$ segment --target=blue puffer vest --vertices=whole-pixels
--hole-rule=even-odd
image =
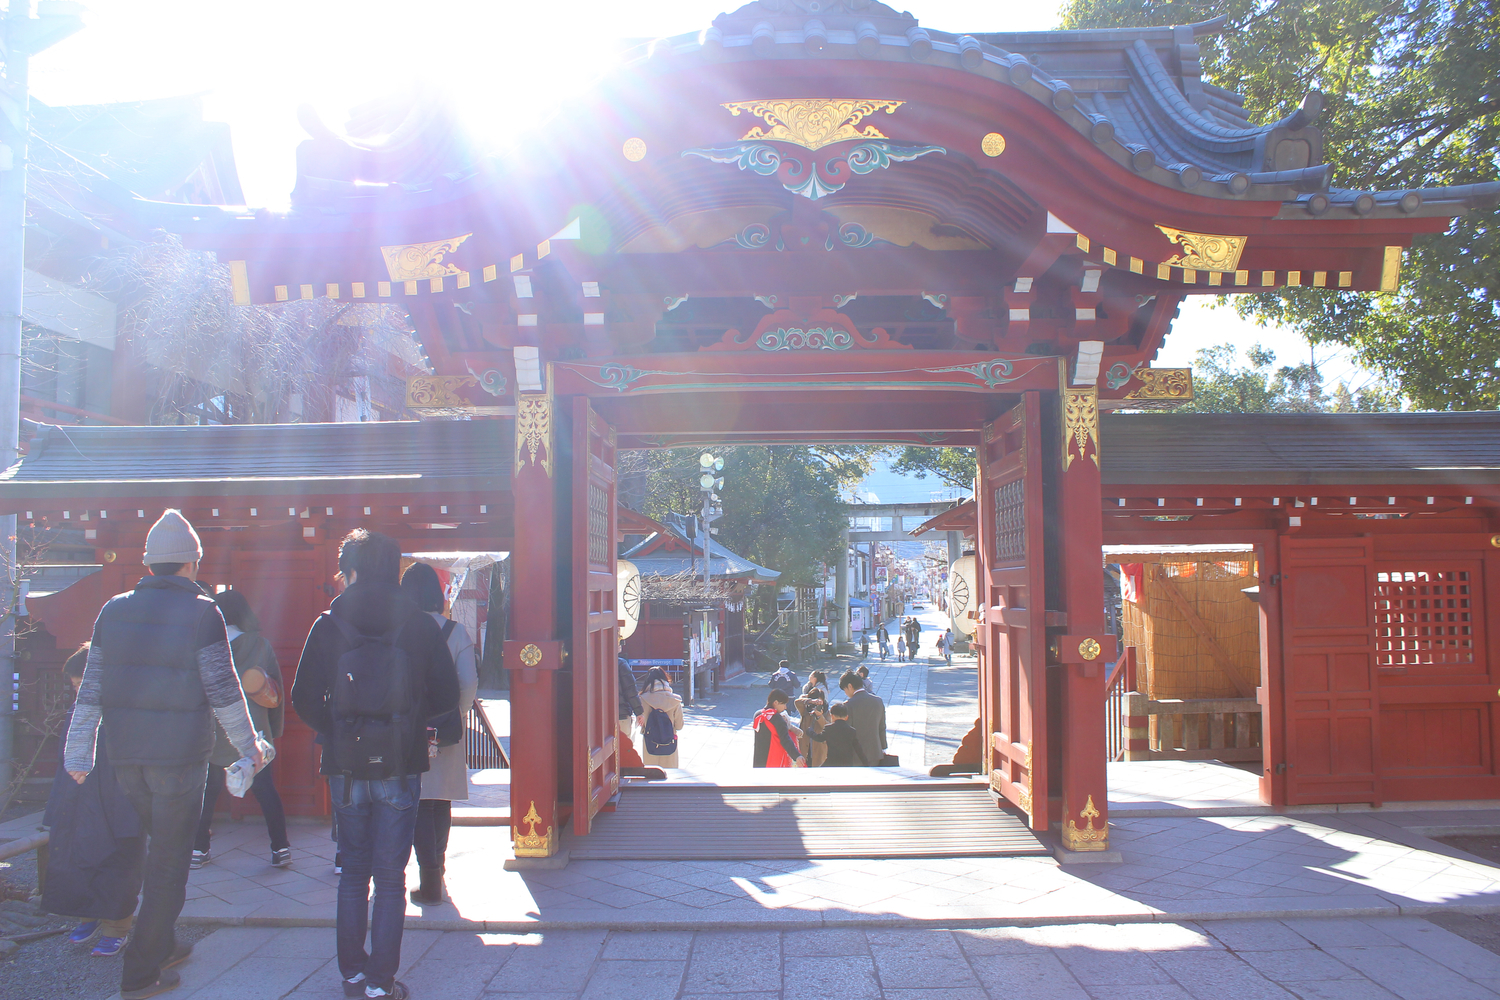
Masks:
[[[196,656],[199,627],[205,614],[219,615],[217,606],[186,577],[147,577],[133,591],[113,597],[102,610],[95,625],[95,642],[102,654],[102,696],[104,729],[109,756],[114,764],[172,766],[207,762],[214,744],[214,718],[200,678]]]

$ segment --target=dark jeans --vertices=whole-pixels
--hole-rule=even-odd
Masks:
[[[439,799],[422,799],[419,806],[414,837],[414,846],[420,868],[444,868],[446,851],[451,827],[451,801]]]
[[[275,764],[267,764],[254,778],[251,790],[258,802],[264,817],[270,840],[270,846],[273,851],[289,847],[284,807],[275,785],[272,770]],[[211,843],[211,827],[214,809],[221,792],[225,789],[227,777],[225,769],[211,765],[208,770],[207,782],[194,847],[198,851],[209,852]]]
[[[406,909],[405,868],[411,855],[420,791],[420,774],[382,780],[351,780],[342,775],[330,775],[329,782],[338,828],[338,847],[343,864],[337,899],[337,948],[340,973],[346,980],[363,972],[370,987],[390,988],[400,964],[400,950]],[[370,882],[374,881],[373,908],[370,902]],[[367,927],[371,949],[365,950]]]
[[[116,779],[137,810],[149,838],[141,901],[130,940],[124,952],[121,991],[141,989],[158,981],[162,965],[176,948],[175,923],[183,906],[195,828],[201,813],[207,770],[207,762],[176,766],[115,764]]]

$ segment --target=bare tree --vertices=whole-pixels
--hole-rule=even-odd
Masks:
[[[388,358],[393,354],[413,370],[426,370],[407,315],[397,305],[314,298],[269,305],[234,306],[229,269],[208,253],[186,249],[176,237],[164,233],[157,241],[130,246],[100,259],[88,283],[123,300],[120,329],[136,343],[146,362],[160,374],[152,422],[210,421],[244,423],[297,421],[301,412],[327,411],[335,394],[356,395],[351,386],[366,379],[371,397],[400,414],[404,406],[404,381],[388,374]]]

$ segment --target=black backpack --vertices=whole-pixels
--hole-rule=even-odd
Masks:
[[[647,753],[656,756],[667,756],[676,752],[678,743],[676,732],[667,713],[651,707],[648,712],[643,732],[643,740]]]
[[[407,763],[418,737],[420,708],[407,652],[394,643],[404,621],[381,636],[366,636],[339,617],[325,612],[344,636],[348,648],[338,659],[329,705],[333,720],[333,732],[324,749],[331,752],[334,768],[355,780],[380,780],[409,773]]]
[[[461,705],[429,722],[428,727],[436,730],[438,747],[446,747],[456,745],[462,740],[465,734],[465,711],[467,707]],[[441,639],[445,645],[458,623],[450,619],[442,626]]]

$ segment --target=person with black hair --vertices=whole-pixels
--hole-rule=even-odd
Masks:
[[[350,532],[341,543],[337,564],[348,585],[310,629],[293,683],[291,704],[298,715],[322,737],[322,772],[329,776],[342,862],[336,917],[338,964],[345,996],[407,1000],[409,989],[394,978],[400,964],[406,905],[405,870],[412,852],[422,775],[430,769],[427,729],[435,720],[459,707],[460,685],[453,658],[432,615],[423,612],[399,586],[401,550],[393,538],[361,528]]]
[[[847,703],[841,702],[832,705],[829,710],[831,721],[821,734],[812,737],[826,746],[823,767],[873,766],[876,762],[866,758],[864,751],[860,745],[857,732],[849,722],[850,711]]]
[[[259,622],[245,597],[233,588],[213,597],[224,617],[234,665],[245,693],[255,731],[261,739],[271,743],[283,735],[285,713],[280,667],[270,643],[260,632]],[[216,803],[226,786],[226,771],[240,756],[220,726],[210,759],[205,792],[190,868],[199,870],[211,857],[211,829]],[[272,762],[255,774],[251,788],[260,806],[268,830],[273,867],[289,868],[291,857],[284,806],[274,783]]]
[[[195,582],[203,550],[198,534],[179,511],[168,509],[148,532],[142,561],[151,571],[133,590],[107,601],[97,619],[65,746],[65,769],[81,785],[96,765],[100,722],[117,780],[134,805],[149,838],[140,907],[123,959],[121,1000],[141,1000],[175,988],[181,980],[174,968],[189,959],[193,946],[177,944],[174,926],[183,906],[195,829],[201,814],[216,718],[237,750],[260,770],[272,749],[256,737],[244,694],[234,669],[223,616]]]
[[[820,686],[814,686],[811,678],[808,687],[795,702],[799,715],[799,724],[801,731],[807,738],[803,743],[808,768],[821,766],[826,755],[826,749],[819,737],[826,723],[827,699],[826,691]],[[814,672],[813,677],[826,682],[826,676],[822,670]]]
[[[401,579],[401,590],[437,622],[457,670],[460,692],[455,719],[448,719],[448,728],[459,731],[458,743],[436,747],[428,771],[421,775],[421,795],[414,834],[414,846],[419,868],[419,887],[410,894],[414,904],[438,906],[445,901],[444,871],[451,824],[451,803],[469,798],[468,749],[462,723],[477,694],[478,680],[475,646],[463,625],[444,616],[445,596],[435,568],[417,561],[406,570]],[[436,742],[438,729],[430,728],[428,733]]]
[[[105,747],[107,741],[100,741],[93,770],[81,786],[68,775],[63,758],[63,744],[59,744],[59,764],[46,805],[42,825],[50,832],[40,910],[83,919],[69,935],[69,941],[80,945],[99,935],[90,955],[109,958],[121,952],[129,933],[141,885],[146,835],[133,805],[118,784]],[[83,677],[90,643],[85,643],[64,663],[63,670],[77,696]]]
[[[652,720],[652,713],[661,713],[671,725],[674,735],[680,732],[684,724],[683,704],[681,697],[674,692],[667,672],[660,665],[651,668],[643,678],[639,696],[643,708],[642,743],[641,755],[644,765],[667,768],[679,767],[679,749],[674,737],[670,753],[654,753],[648,737],[649,732],[663,728]]]
[[[754,746],[753,766],[758,768],[769,767],[795,767],[806,766],[806,762],[790,732],[784,713],[789,702],[789,695],[783,690],[774,687],[768,694],[765,707],[753,718]]]
[[[839,684],[846,696],[845,704],[849,713],[849,719],[858,735],[860,745],[864,758],[873,764],[879,763],[884,756],[887,745],[885,707],[882,699],[866,690],[864,678],[852,671],[847,671],[841,676]]]

